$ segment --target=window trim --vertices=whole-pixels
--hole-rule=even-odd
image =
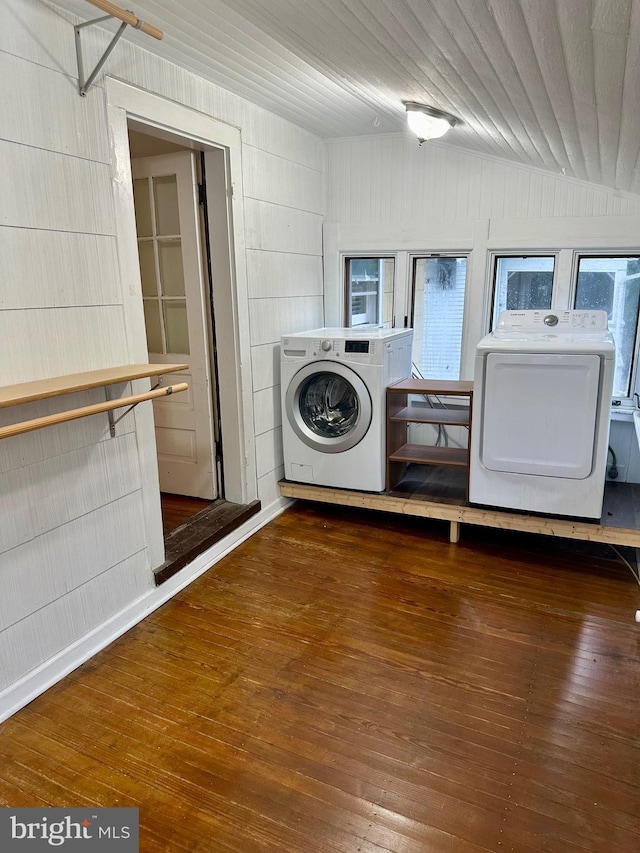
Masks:
[[[464,290],[464,297],[460,343],[460,372],[463,367],[467,342],[471,273],[471,267],[472,249],[461,251],[450,250],[444,251],[412,251],[407,254],[406,285],[406,300],[404,310],[404,325],[413,329],[415,339],[416,272],[416,265],[419,260],[449,258],[464,258],[466,262]]]
[[[561,250],[557,249],[553,250],[500,250],[490,249],[488,253],[487,265],[488,269],[487,300],[484,322],[485,335],[493,331],[494,317],[496,292],[496,281],[498,261],[502,258],[513,258],[554,257],[551,299],[551,309],[557,309],[557,291],[559,287],[559,270],[561,263]]]
[[[473,302],[477,297],[472,286],[474,255],[478,264],[477,250],[468,245],[461,247],[456,244],[445,250],[430,248],[400,248],[388,244],[382,249],[376,252],[368,242],[360,249],[339,249],[336,254],[337,262],[336,277],[341,292],[336,303],[340,308],[341,315],[338,321],[348,328],[349,309],[348,261],[352,259],[385,259],[394,260],[394,290],[392,328],[413,327],[413,268],[415,259],[434,257],[465,257],[467,261],[461,349],[461,372],[468,358],[469,352],[475,348],[476,341],[470,338],[472,325],[469,321],[470,313],[475,313]],[[484,266],[486,258],[484,254],[480,262]]]
[[[640,246],[636,245],[629,247],[611,246],[582,248],[574,246],[562,246],[549,250],[539,249],[531,250],[511,247],[507,249],[488,249],[486,261],[485,302],[483,317],[484,335],[491,333],[493,318],[493,310],[495,299],[495,268],[499,257],[555,256],[552,290],[552,310],[571,310],[575,304],[579,258],[592,257],[612,258],[640,256]],[[640,393],[640,306],[636,320],[635,341],[629,387],[629,397],[612,396],[612,403],[616,400],[616,405],[612,407],[612,412],[628,411],[634,407],[634,394]]]
[[[577,292],[577,282],[579,271],[580,258],[619,258],[640,257],[640,248],[637,249],[592,249],[588,250],[578,249],[572,249],[571,282],[568,298],[568,309],[574,309]],[[640,380],[640,303],[639,301],[634,333],[634,342],[632,358],[632,364],[629,379],[629,396],[613,396],[611,401],[618,401],[615,408],[635,408],[634,396],[638,391]]]
[[[351,322],[351,298],[349,268],[350,261],[355,260],[394,260],[394,278],[393,282],[394,306],[395,308],[395,301],[396,287],[398,280],[398,272],[397,253],[389,252],[382,252],[378,253],[372,252],[361,253],[355,252],[341,252],[342,268],[343,313],[343,323],[345,328],[354,328]],[[395,309],[392,315],[392,327],[396,326]]]
[[[471,251],[457,252],[448,251],[444,252],[431,251],[422,253],[418,252],[413,252],[409,253],[408,274],[409,277],[407,290],[408,302],[406,310],[407,326],[414,328],[416,275],[415,274],[416,263],[420,260],[447,258],[466,258],[465,285],[465,296],[463,314],[463,337],[467,309],[467,305]]]

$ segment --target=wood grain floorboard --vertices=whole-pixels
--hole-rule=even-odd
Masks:
[[[197,514],[211,505],[212,501],[209,500],[165,493],[160,493],[163,524],[163,531],[166,536]]]
[[[631,616],[638,605],[638,587],[622,562],[543,546],[505,532],[467,529],[458,546],[448,544],[445,524],[310,504],[293,506],[151,616],[0,726],[0,804],[15,806],[134,806],[140,809],[141,851],[207,851],[211,853],[454,853],[583,853],[624,853],[640,849],[639,634]]]

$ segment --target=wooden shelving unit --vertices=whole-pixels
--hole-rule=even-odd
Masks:
[[[407,441],[408,427],[411,423],[471,427],[473,383],[468,381],[448,381],[405,379],[387,388],[387,464],[386,491],[392,491],[405,474],[408,464],[455,466],[469,468],[469,452],[468,447],[446,447],[411,443]],[[467,397],[469,402],[468,410],[450,409],[443,406],[427,407],[412,406],[408,404],[410,395],[421,395],[427,397]]]

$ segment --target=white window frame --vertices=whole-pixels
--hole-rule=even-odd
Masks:
[[[462,251],[442,251],[432,250],[421,252],[413,251],[407,254],[406,283],[406,298],[404,302],[404,311],[403,320],[407,319],[406,324],[413,323],[415,312],[415,303],[414,270],[418,260],[449,258],[466,258],[465,283],[465,288],[462,329],[460,347],[460,372],[463,370],[465,348],[467,337],[469,291],[471,260],[471,249]]]
[[[393,285],[394,303],[392,314],[392,326],[395,327],[395,299],[397,275],[397,260],[394,253],[382,252],[372,252],[367,253],[359,252],[355,253],[341,253],[343,309],[343,325],[348,328],[363,324],[353,324],[353,318],[351,312],[349,295],[353,297],[350,293],[347,269],[351,260],[378,260],[379,268],[383,268],[383,261],[394,260],[394,281]],[[382,324],[384,315],[384,275],[380,270],[378,289],[382,278],[383,291],[377,293],[378,305],[378,313],[377,324]]]
[[[640,249],[626,247],[620,248],[606,247],[584,249],[580,248],[529,249],[510,247],[506,249],[491,248],[488,252],[487,263],[486,292],[484,319],[484,335],[491,331],[494,297],[494,282],[497,259],[503,257],[555,256],[551,306],[552,310],[568,310],[573,308],[577,283],[579,257],[625,257],[640,256]],[[612,397],[612,405],[614,412],[634,408],[634,394],[639,393],[640,379],[640,316],[636,336],[630,381],[630,393],[628,397]]]
[[[372,248],[368,245],[353,251],[340,250],[338,254],[338,264],[341,272],[339,282],[339,301],[342,313],[339,323],[347,328],[350,310],[348,298],[349,289],[348,274],[348,261],[355,259],[369,259],[394,260],[394,278],[392,324],[393,329],[408,326],[413,317],[413,271],[416,260],[432,258],[465,257],[467,262],[460,362],[462,368],[469,343],[467,339],[468,335],[468,310],[470,271],[472,249],[468,247],[463,249],[451,248],[441,251],[433,248],[429,249],[393,250]]]
[[[485,335],[491,331],[495,299],[495,281],[498,259],[508,257],[518,258],[531,257],[554,257],[554,267],[552,284],[551,309],[556,311],[560,308],[557,291],[560,279],[559,270],[561,266],[560,256],[561,252],[556,249],[546,250],[538,249],[534,250],[509,248],[504,250],[492,249],[488,251],[487,264],[486,305],[484,321]]]
[[[572,258],[570,288],[568,298],[568,307],[573,309],[576,293],[580,258],[591,257],[627,257],[640,256],[640,247],[637,249],[624,248],[620,249],[607,248],[601,249],[591,249],[587,250],[579,249],[572,250]],[[612,397],[612,404],[615,409],[635,409],[634,396],[640,392],[640,303],[636,323],[636,330],[629,386],[629,396],[625,397]]]

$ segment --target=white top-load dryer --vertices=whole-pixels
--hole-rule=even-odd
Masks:
[[[411,375],[412,329],[359,328],[324,328],[283,336],[281,344],[282,431],[286,479],[319,485],[367,491],[383,491],[385,486],[385,408],[386,386]]]
[[[473,503],[540,513],[594,519],[601,517],[606,469],[615,350],[608,328],[606,312],[577,310],[557,311],[502,311],[497,330],[480,341],[476,354],[470,458],[469,500]]]

